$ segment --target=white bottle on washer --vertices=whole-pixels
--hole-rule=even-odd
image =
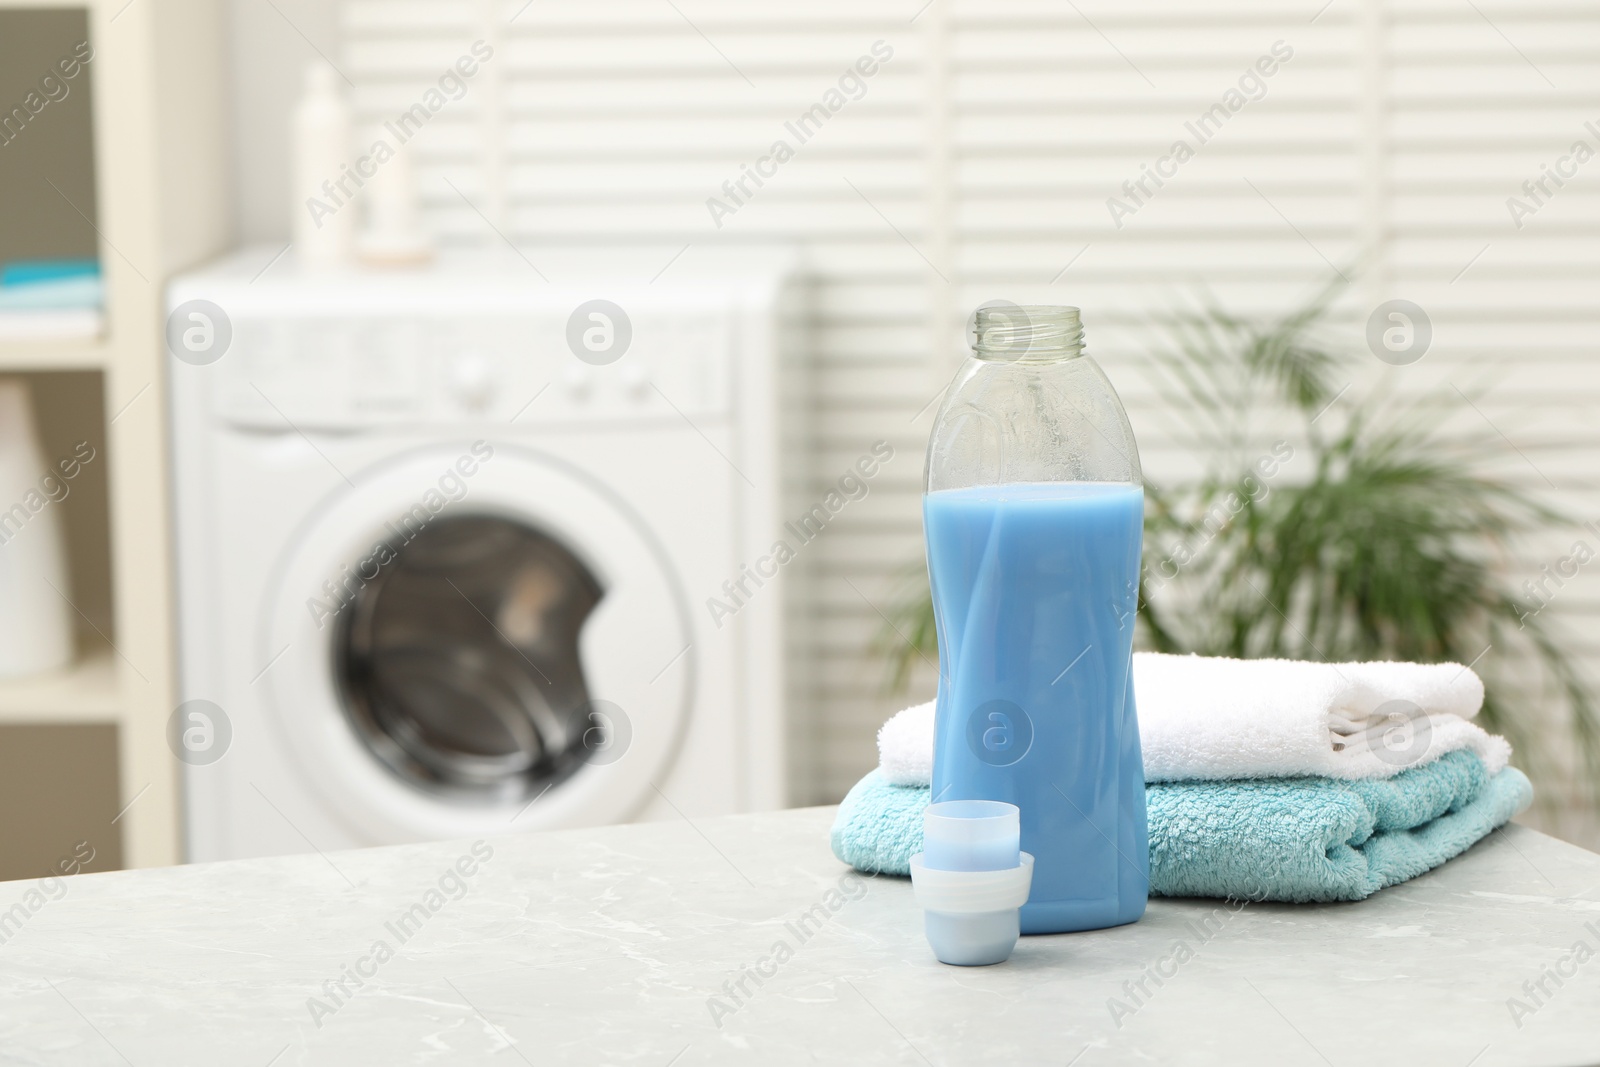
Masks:
[[[352,261],[358,207],[351,202],[359,188],[347,174],[353,141],[350,112],[339,86],[339,73],[329,64],[319,61],[306,67],[303,96],[296,107],[291,126],[291,238],[301,264],[310,269],[326,269],[344,266]]]
[[[367,225],[358,243],[360,260],[367,265],[382,267],[410,266],[426,262],[433,253],[419,217],[417,189],[409,148],[401,144],[390,159],[379,163],[366,183]]]

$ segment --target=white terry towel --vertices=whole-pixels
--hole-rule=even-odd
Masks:
[[[1248,660],[1136,652],[1134,659],[1134,684],[1146,781],[1164,781],[1316,775],[1343,779],[1384,778],[1465,747],[1477,752],[1491,775],[1507,766],[1510,744],[1469,721],[1481,708],[1484,690],[1478,675],[1464,665],[1381,662],[1331,664],[1285,660]],[[925,785],[931,781],[934,728],[934,703],[908,708],[887,721],[878,734],[881,773],[894,784]]]

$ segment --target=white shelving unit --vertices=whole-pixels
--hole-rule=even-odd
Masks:
[[[12,312],[0,312],[0,342],[45,343],[77,342],[81,344],[94,342],[104,331],[104,317],[97,311],[83,310],[20,313]]]
[[[0,723],[109,723],[118,727],[122,846],[126,867],[165,865],[181,860],[176,762],[165,741],[165,724],[175,705],[174,627],[169,517],[163,290],[167,277],[220,251],[227,238],[222,8],[216,0],[0,0],[0,14],[47,8],[86,11],[92,48],[92,97],[99,253],[106,293],[103,331],[96,337],[37,339],[0,335],[0,374],[84,370],[103,394],[109,505],[112,623],[104,642],[84,644],[75,663],[58,673],[0,682]]]
[[[80,649],[78,660],[67,670],[0,683],[0,723],[122,723],[122,693],[116,656],[108,646]]]

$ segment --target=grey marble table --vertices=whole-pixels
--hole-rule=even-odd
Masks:
[[[1600,884],[1600,856],[1514,826],[1431,874],[1351,906],[1226,905],[1217,901],[1154,901],[1140,924],[1104,932],[1024,939],[1009,964],[980,970],[942,967],[927,952],[908,882],[848,874],[826,848],[832,808],[337,853],[0,884],[0,1062],[34,1064],[187,1064],[620,1063],[686,1067],[703,1062],[921,1064],[999,1063],[1438,1064],[1453,1067],[1600,1062]]]

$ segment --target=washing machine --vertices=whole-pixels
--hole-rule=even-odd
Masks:
[[[537,266],[521,256],[455,253],[414,271],[304,274],[268,249],[248,251],[171,283],[168,327],[181,695],[167,734],[183,773],[187,857],[197,861],[761,810],[790,803],[804,771],[803,559],[755,583],[747,565],[771,545],[803,481],[804,291],[792,257],[771,250],[684,256],[667,275],[647,280],[648,255],[572,255]]]

